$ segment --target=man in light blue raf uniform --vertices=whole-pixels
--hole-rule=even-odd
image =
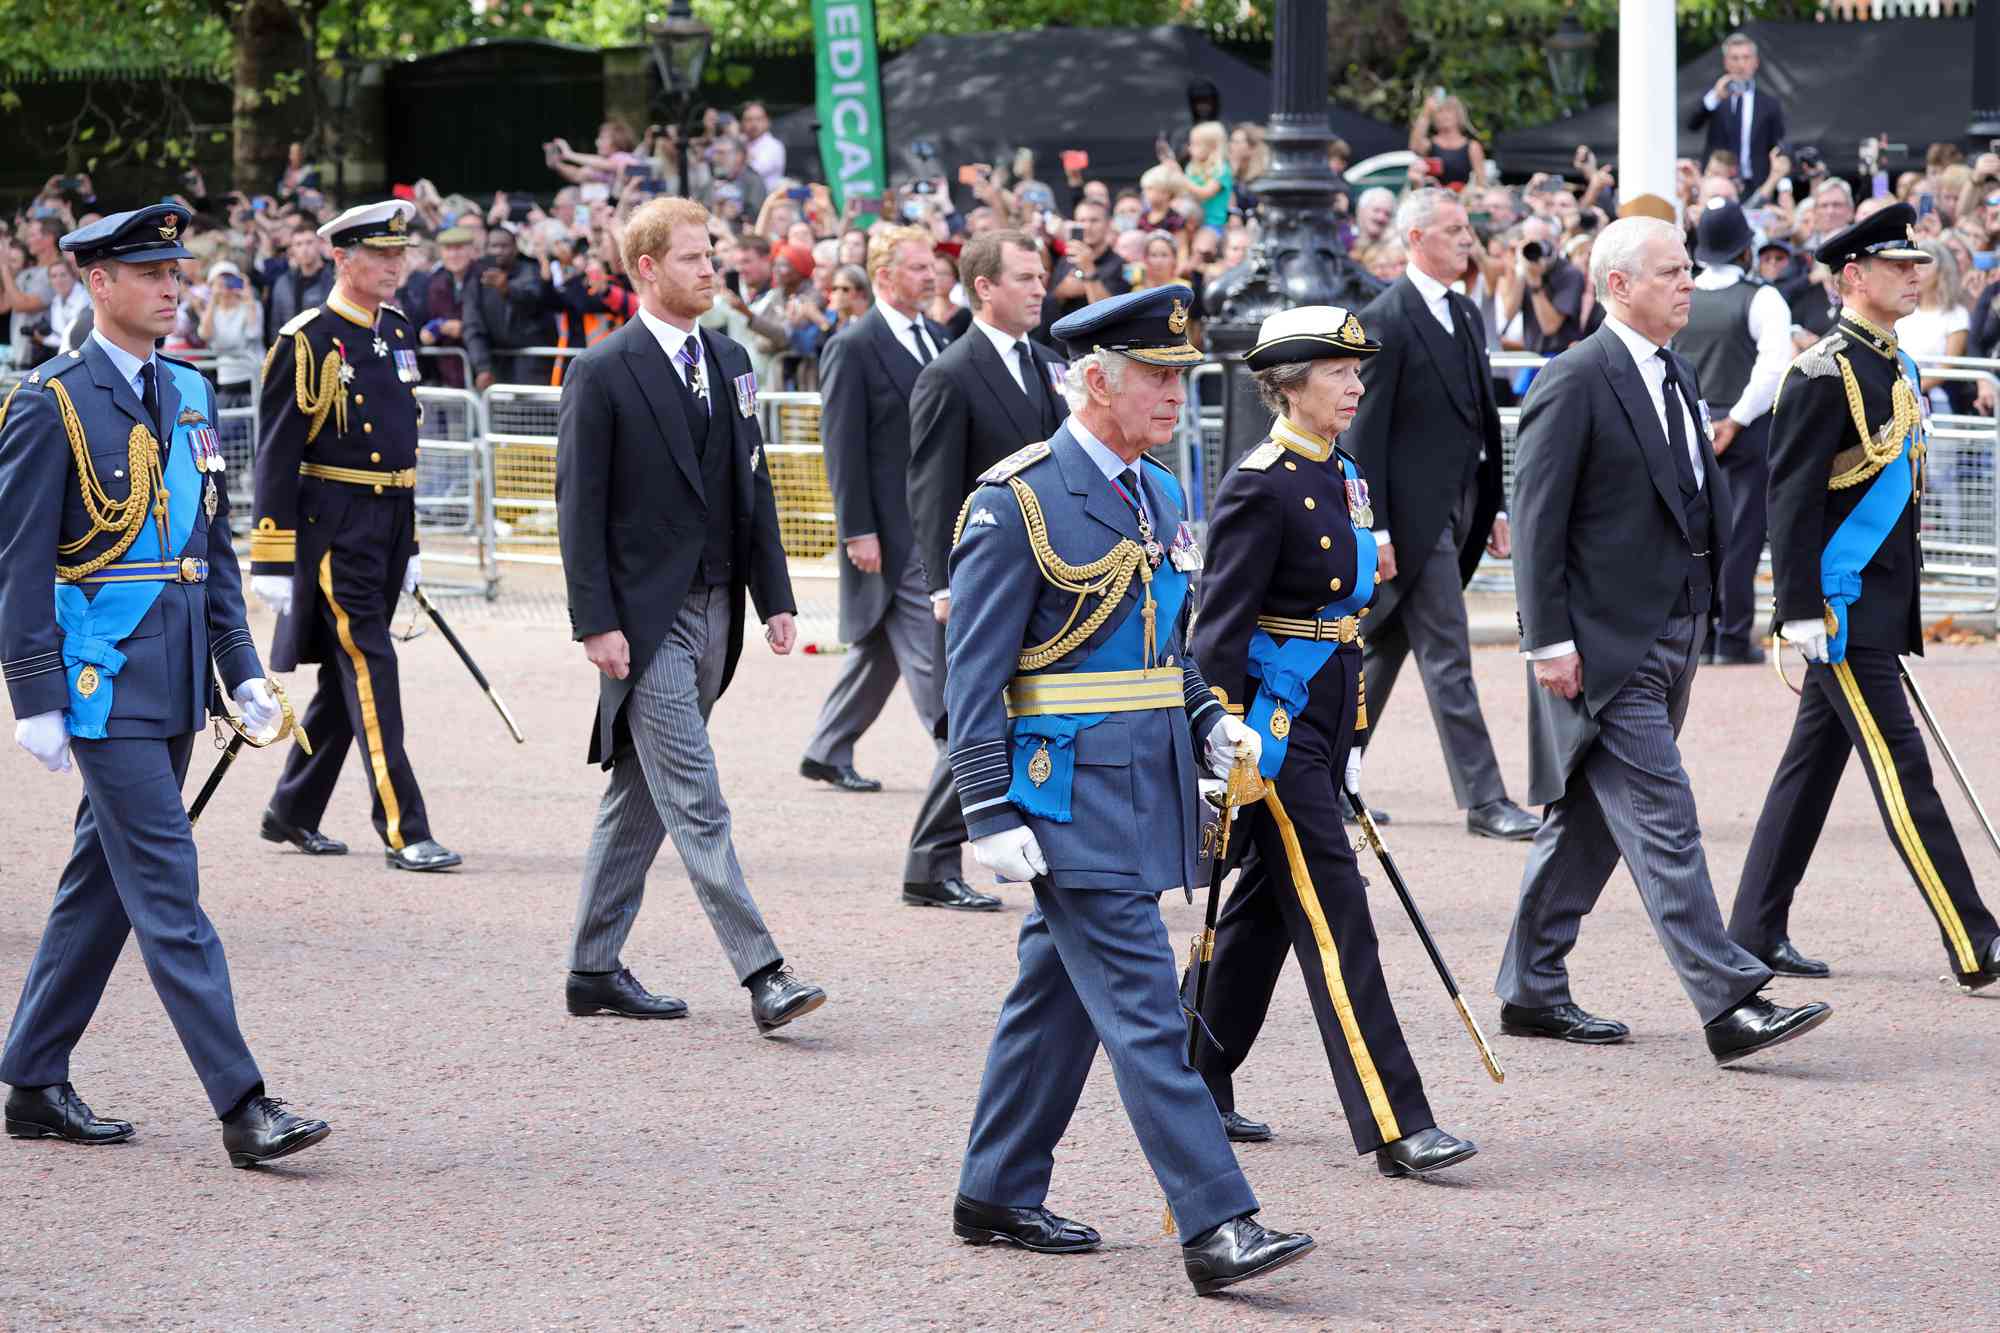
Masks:
[[[975,859],[1002,879],[1032,882],[1036,902],[1019,934],[1019,977],[1002,1008],[984,1075],[954,1208],[954,1233],[977,1246],[1001,1241],[1046,1254],[1093,1249],[1100,1234],[1044,1207],[1055,1145],[1066,1130],[1100,1041],[1107,1050],[1127,1112],[1179,1227],[1185,1268],[1200,1295],[1276,1270],[1312,1248],[1311,1236],[1268,1231],[1253,1220],[1259,1204],[1237,1165],[1211,1095],[1187,1063],[1177,970],[1157,896],[1196,882],[1198,748],[1210,773],[1227,775],[1240,744],[1254,760],[1258,736],[1219,707],[1185,647],[1189,578],[1201,563],[1172,474],[1143,456],[1172,437],[1186,395],[1180,369],[1202,359],[1185,338],[1193,292],[1178,284],[1100,301],[1058,322],[1053,331],[1073,352],[1065,389],[1073,414],[1049,441],[1029,445],[987,471],[963,508],[951,558],[946,690],[950,756]]]
[[[191,366],[153,351],[176,317],[187,210],[158,205],[108,218],[61,238],[93,300],[94,332],[82,347],[28,375],[0,412],[0,663],[17,719],[16,741],[52,772],[80,769],[84,787],[71,854],[0,1059],[8,1135],[102,1145],[129,1139],[132,1125],[96,1117],[68,1082],[70,1054],[86,1028],[129,933],[137,933],[142,958],[218,1117],[232,1164],[251,1167],[312,1145],[330,1133],[325,1122],[300,1118],[269,1097],[239,1029],[223,950],[200,903],[196,848],[179,793],[214,690],[211,661],[227,683],[249,730],[270,734],[282,717],[245,625],[239,568],[231,546],[213,386]]]

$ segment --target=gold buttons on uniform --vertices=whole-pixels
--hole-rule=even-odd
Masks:
[[[384,493],[384,487],[378,484],[373,487],[374,494],[380,495]]]
[[[1304,504],[1307,509],[1311,510],[1316,508],[1316,502],[1314,498],[1310,497],[1305,497]]]
[[[1330,549],[1331,543],[1330,537],[1323,535],[1319,540],[1320,549]]]
[[[365,396],[357,393],[355,396],[355,401],[357,405],[359,405],[365,402]]]
[[[372,433],[372,423],[368,422],[363,422],[362,427],[364,433]]]
[[[1287,470],[1296,471],[1297,467],[1296,463],[1286,459],[1284,465]]]
[[[371,452],[369,461],[379,463],[381,460],[381,456],[379,452]]]
[[[1342,585],[1342,581],[1337,577],[1330,580],[1330,590],[1334,592],[1340,592]]]

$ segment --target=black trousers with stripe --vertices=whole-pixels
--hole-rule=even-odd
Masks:
[[[399,669],[390,628],[408,558],[414,547],[409,504],[381,504],[350,509],[339,537],[321,557],[316,577],[320,668],[318,690],[300,721],[314,749],[311,757],[293,745],[269,807],[281,821],[317,830],[352,745],[359,747],[371,797],[373,825],[386,847],[396,850],[431,837],[425,807],[405,749]]]
[[[1936,788],[1928,756],[1900,678],[1897,654],[1853,645],[1840,665],[1810,664],[1793,730],[1760,815],[1729,923],[1731,937],[1760,956],[1788,936],[1792,901],[1821,833],[1850,752],[1858,752],[1889,835],[1938,926],[1954,970],[1961,975],[1976,971],[2000,928],[1977,894],[1967,862]]]
[[[1235,1109],[1233,1078],[1260,1032],[1287,951],[1296,952],[1335,1082],[1358,1152],[1365,1153],[1436,1124],[1387,990],[1366,893],[1342,822],[1339,789],[1353,735],[1362,655],[1357,648],[1342,648],[1315,677],[1305,714],[1293,722],[1286,758],[1265,804],[1239,811],[1232,840],[1248,838],[1253,849],[1221,916],[1201,1015],[1213,1039],[1198,1037],[1194,1061],[1221,1110]]]

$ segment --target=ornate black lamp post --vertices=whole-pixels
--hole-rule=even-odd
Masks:
[[[681,194],[690,196],[687,145],[691,136],[696,94],[713,44],[713,29],[694,16],[688,0],[674,0],[664,18],[648,17],[645,26],[650,43],[653,60],[662,83],[661,106],[674,112],[670,122],[676,126],[676,158]]]
[[[1270,314],[1299,305],[1330,304],[1358,308],[1380,291],[1383,285],[1349,259],[1338,242],[1333,204],[1336,181],[1328,166],[1326,149],[1331,137],[1327,112],[1327,0],[1278,0],[1275,12],[1272,109],[1267,136],[1273,167],[1251,187],[1259,200],[1260,236],[1245,262],[1221,275],[1206,293],[1209,344],[1225,369],[1224,468],[1264,437],[1272,417],[1261,405],[1241,356],[1254,345],[1259,326]]]
[[[1544,43],[1543,49],[1554,93],[1565,117],[1582,107],[1591,66],[1599,40],[1598,35],[1585,29],[1572,12],[1565,12],[1556,29]]]

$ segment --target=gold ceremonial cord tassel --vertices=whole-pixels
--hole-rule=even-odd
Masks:
[[[57,547],[59,555],[73,555],[105,533],[117,533],[115,544],[95,557],[78,565],[56,564],[56,578],[71,583],[96,572],[124,555],[130,549],[150,512],[159,524],[162,551],[166,551],[166,520],[168,493],[164,485],[159,442],[144,425],[133,425],[127,440],[130,491],[124,500],[113,500],[104,488],[92,464],[85,433],[68,392],[59,380],[50,384],[72,450],[82,502],[91,527],[86,535]]]
[[[347,432],[347,393],[341,377],[342,359],[337,351],[329,351],[319,367],[317,391],[312,384],[312,348],[305,332],[294,333],[295,392],[298,408],[309,420],[306,443],[310,444],[320,431],[329,413],[335,414],[337,430],[343,435]]]
[[[1151,663],[1153,607],[1150,591],[1151,572],[1140,544],[1122,538],[1104,556],[1086,565],[1072,565],[1060,558],[1049,543],[1045,519],[1033,489],[1018,478],[1008,482],[1022,511],[1032,552],[1042,576],[1055,587],[1076,595],[1077,601],[1063,628],[1055,637],[1019,654],[1019,670],[1034,671],[1053,663],[1089,639],[1122,600],[1135,573],[1141,574],[1146,586],[1145,600],[1147,661]],[[1092,595],[1101,598],[1096,608],[1079,623],[1085,600]]]
[[[1828,486],[1829,491],[1845,489],[1867,481],[1900,456],[1921,420],[1921,408],[1905,377],[1900,372],[1892,389],[1892,418],[1877,431],[1871,431],[1866,420],[1860,387],[1849,362],[1843,356],[1837,359],[1851,416],[1862,444],[1836,456]]]

